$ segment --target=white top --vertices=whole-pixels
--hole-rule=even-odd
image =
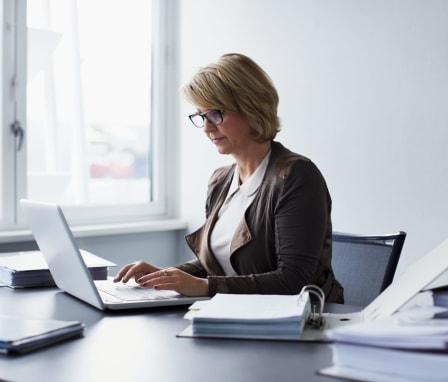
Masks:
[[[255,172],[239,187],[239,175],[238,166],[236,166],[226,200],[223,204],[219,212],[217,221],[211,235],[211,248],[214,254],[224,271],[226,276],[234,276],[236,274],[230,262],[230,245],[237,227],[243,218],[244,214],[246,210],[253,200],[264,176],[269,161],[270,151],[257,168]]]

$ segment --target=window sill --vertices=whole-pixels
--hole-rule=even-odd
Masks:
[[[152,232],[182,230],[187,228],[187,222],[180,220],[159,220],[157,221],[135,222],[122,223],[76,226],[71,227],[72,232],[76,238],[104,236],[126,234],[130,234]],[[12,243],[28,241],[33,241],[34,237],[29,229],[18,230],[2,231],[0,233],[0,244],[7,243]]]

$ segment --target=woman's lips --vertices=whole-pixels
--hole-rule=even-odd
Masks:
[[[223,139],[224,141],[224,137],[221,137],[217,138],[210,138],[211,140],[215,145],[220,143]]]

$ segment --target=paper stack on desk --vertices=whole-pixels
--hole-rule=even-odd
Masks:
[[[258,339],[295,340],[299,339],[311,310],[309,294],[305,293],[299,295],[268,295],[246,294],[218,294],[208,301],[202,301],[198,311],[191,310],[187,316],[191,321],[191,336],[196,337],[232,338]]]
[[[55,285],[47,264],[41,252],[39,251],[28,251],[26,252],[20,252],[0,253],[0,283],[13,288],[20,287],[51,286]],[[98,280],[107,279],[109,266],[115,266],[116,264],[104,259],[89,252],[81,250],[81,254],[92,275],[93,279]]]
[[[379,382],[410,381],[446,381],[448,374],[448,320],[433,318],[442,309],[434,307],[416,308],[401,312],[389,318],[338,328],[329,332],[328,336],[332,340],[333,366],[325,369],[319,370],[318,373],[323,375],[360,381]]]

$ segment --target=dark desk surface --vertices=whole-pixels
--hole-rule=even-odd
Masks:
[[[65,320],[77,320],[85,323],[87,328],[84,337],[51,346],[28,354],[17,356],[0,355],[0,380],[16,382],[41,381],[49,382],[144,381],[178,382],[191,381],[235,382],[262,381],[277,382],[292,381],[296,382],[331,381],[331,379],[316,375],[315,370],[331,365],[331,351],[328,344],[266,341],[201,339],[179,338],[175,337],[189,324],[183,317],[187,307],[165,308],[131,311],[123,313],[100,311],[54,288],[15,290],[0,286],[0,313],[32,318],[49,318]],[[333,307],[333,311],[349,310],[342,305]]]

